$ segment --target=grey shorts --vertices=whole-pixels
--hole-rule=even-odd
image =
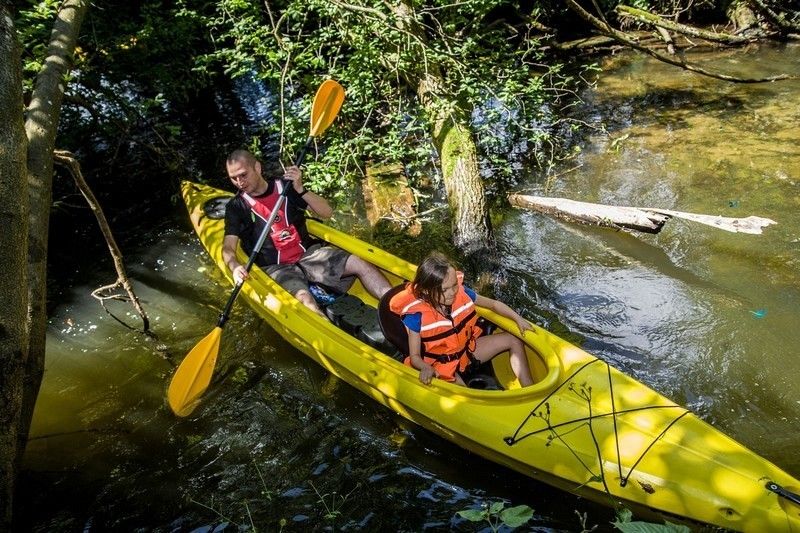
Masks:
[[[290,294],[295,295],[302,290],[308,290],[308,283],[315,283],[340,293],[346,293],[355,281],[355,275],[342,276],[345,266],[350,254],[338,248],[332,246],[316,244],[311,246],[301,257],[297,263],[289,264],[271,265],[265,268],[266,273]]]

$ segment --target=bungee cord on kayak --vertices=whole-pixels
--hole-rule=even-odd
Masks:
[[[529,437],[549,430],[557,438],[561,438],[564,434],[556,433],[555,429],[565,426],[587,422],[591,431],[591,421],[612,416],[613,430],[617,457],[616,462],[619,472],[620,486],[625,487],[636,468],[655,443],[662,438],[671,427],[683,417],[690,412],[677,405],[654,405],[621,410],[616,409],[613,381],[611,375],[611,365],[599,359],[595,359],[582,365],[544,398],[528,415],[519,426],[512,436],[503,438],[507,445],[512,446]],[[585,369],[595,363],[604,363],[607,368],[608,384],[612,407],[611,413],[591,414],[591,398],[576,392],[587,400],[590,414],[584,417],[576,418],[552,425],[549,418],[549,400],[563,387],[567,384],[569,389],[574,391],[575,384],[573,379]],[[650,442],[629,469],[628,474],[622,475],[622,461],[619,444],[619,433],[617,425],[617,420],[619,415],[657,409],[679,409],[683,411],[676,417],[654,438]],[[546,422],[547,426],[538,430],[530,431],[520,436],[520,432],[532,418],[540,418]],[[543,416],[539,410],[544,405],[547,411],[547,416]],[[591,469],[578,457],[579,462],[591,473]],[[598,448],[598,458],[602,464],[602,454]],[[600,478],[605,482],[605,478],[601,472]],[[573,431],[578,428],[572,428],[568,433]]]

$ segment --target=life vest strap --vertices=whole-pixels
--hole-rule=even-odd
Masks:
[[[424,342],[429,342],[434,341],[451,336],[454,332],[457,333],[464,329],[464,328],[476,314],[474,309],[456,325],[449,331],[444,331],[440,333],[428,336],[421,334],[421,340]]]
[[[471,355],[466,347],[458,352],[450,354],[433,354],[426,352],[422,352],[422,357],[427,358],[433,359],[439,363],[447,363],[456,360],[460,359],[465,353]],[[474,358],[470,357],[470,361]]]

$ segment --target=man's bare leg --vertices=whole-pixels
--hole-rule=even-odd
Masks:
[[[380,271],[373,265],[355,255],[351,255],[347,260],[343,274],[343,276],[356,275],[369,293],[374,297],[380,299],[391,287],[388,281]]]
[[[325,314],[319,307],[316,302],[312,294],[307,290],[299,290],[295,295],[296,298],[307,307],[316,313],[323,317],[328,318]]]

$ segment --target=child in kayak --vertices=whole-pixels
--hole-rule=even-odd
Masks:
[[[469,372],[470,366],[486,362],[502,352],[509,351],[511,366],[522,387],[528,386],[533,383],[523,343],[519,338],[507,332],[480,337],[482,331],[477,325],[476,305],[489,309],[514,321],[522,334],[532,328],[528,322],[504,303],[482,296],[463,284],[463,274],[457,271],[447,258],[442,253],[432,252],[419,266],[414,280],[390,299],[390,310],[401,316],[407,332],[409,353],[404,362],[420,371],[420,382],[429,385],[433,377],[465,385],[463,376]]]

